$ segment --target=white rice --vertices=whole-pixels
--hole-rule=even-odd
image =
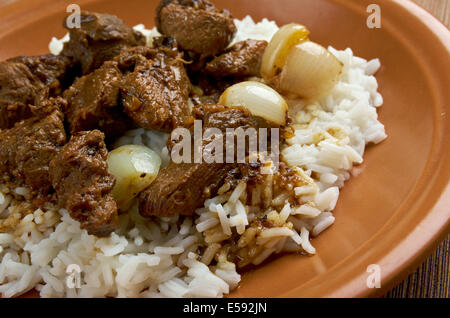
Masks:
[[[240,183],[230,194],[225,188],[217,197],[206,200],[204,208],[198,209],[196,217],[160,219],[150,222],[139,215],[136,204],[132,205],[128,213],[119,217],[120,230],[106,238],[97,238],[80,229],[80,224],[71,218],[65,210],[48,207],[40,209],[22,219],[13,232],[0,233],[0,294],[4,297],[16,296],[34,288],[44,297],[221,297],[237,287],[240,280],[236,265],[221,258],[214,267],[207,266],[218,251],[221,242],[229,237],[233,230],[242,235],[255,217],[254,207],[243,205],[247,184]],[[336,206],[340,189],[349,178],[353,166],[362,163],[366,144],[379,142],[386,138],[384,127],[378,120],[376,108],[383,103],[374,75],[381,65],[379,60],[368,61],[354,56],[351,49],[340,51],[330,47],[330,51],[344,64],[342,79],[328,95],[317,101],[289,100],[290,112],[294,120],[295,134],[282,150],[282,159],[306,176],[313,176],[312,183],[294,188],[295,196],[304,203],[298,207],[290,206],[282,195],[271,201],[281,210],[272,215],[281,226],[263,230],[256,242],[265,248],[251,262],[258,266],[273,253],[301,251],[310,254],[317,252],[310,242],[310,235],[317,236],[332,224],[335,219],[331,212]],[[116,147],[130,143],[146,145],[161,154],[164,165],[170,161],[166,146],[167,134],[141,129],[136,129],[128,132],[116,142]],[[275,23],[265,19],[255,24],[249,16],[241,21],[235,20],[238,31],[233,43],[250,38],[269,41],[278,28]],[[13,214],[15,201],[6,188],[0,185],[0,221]],[[69,37],[59,39],[52,38],[48,49],[54,54],[58,54]],[[141,24],[134,28],[145,35],[149,46],[157,33],[156,29],[148,30]],[[28,196],[28,189],[16,188],[14,195]],[[198,258],[198,246],[206,246],[203,259]],[[258,202],[261,190],[255,190],[255,206]],[[262,191],[272,195],[271,188]]]

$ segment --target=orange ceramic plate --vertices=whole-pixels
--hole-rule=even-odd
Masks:
[[[370,29],[366,26],[367,8],[372,0],[214,0],[218,7],[227,8],[239,19],[249,14],[256,20],[266,17],[274,20],[280,25],[291,22],[301,23],[309,27],[313,41],[341,49],[351,47],[356,55],[369,59],[379,57],[383,66],[376,76],[385,102],[378,114],[389,135],[387,140],[367,151],[364,164],[358,167],[359,174],[346,183],[335,211],[336,223],[312,242],[319,253],[314,256],[287,255],[273,259],[262,266],[245,273],[239,289],[230,295],[236,297],[352,297],[381,295],[413,270],[449,232],[450,216],[450,31],[421,8],[406,0],[377,0],[381,8],[381,29]],[[68,1],[42,0],[23,0],[0,9],[0,59],[21,55],[46,54],[50,37],[63,35],[62,21]],[[152,26],[157,0],[77,0],[83,9],[116,14],[131,25],[143,23],[148,27]],[[369,275],[366,268],[371,264],[378,264],[381,270],[381,289],[368,288],[366,282]]]

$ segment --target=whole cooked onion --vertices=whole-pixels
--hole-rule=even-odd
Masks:
[[[112,195],[116,201],[119,208],[123,206],[136,196],[153,182],[157,175],[161,164],[161,160],[157,153],[147,147],[138,145],[125,145],[111,151],[108,155],[107,161],[109,172],[116,178],[116,182],[112,191]]]
[[[280,94],[270,87],[259,82],[253,81],[246,81],[230,86],[221,96],[218,103],[227,106],[242,106],[248,109],[251,114],[255,116],[259,116],[269,121],[283,126],[286,122],[286,114],[288,109],[288,105]]]
[[[286,60],[285,64],[279,77],[275,82],[275,86],[284,93],[289,93],[306,98],[319,97],[333,88],[338,81],[342,72],[343,64],[331,53],[325,48],[316,43],[307,41],[296,45],[291,48]]]

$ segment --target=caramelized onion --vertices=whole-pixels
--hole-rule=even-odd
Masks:
[[[266,81],[270,81],[283,67],[288,54],[292,47],[307,40],[309,32],[306,27],[298,24],[291,23],[283,26],[275,33],[267,47],[263,56],[261,68],[261,75]]]

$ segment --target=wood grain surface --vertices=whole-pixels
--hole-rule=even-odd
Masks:
[[[441,244],[417,270],[409,276],[401,283],[383,297],[390,298],[450,298],[450,256],[449,252],[450,248],[450,236],[448,236]],[[421,6],[436,17],[450,29],[450,0],[410,0]]]
[[[448,27],[450,27],[450,0],[411,0],[416,3],[425,9],[432,14],[442,22]]]

